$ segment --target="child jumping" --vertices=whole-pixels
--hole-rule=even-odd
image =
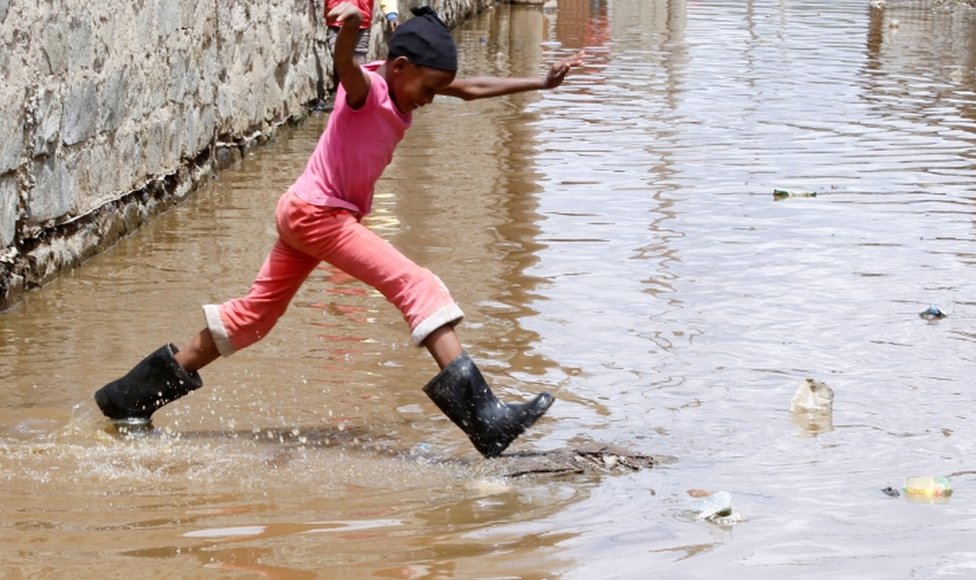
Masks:
[[[95,393],[95,401],[107,417],[118,422],[148,423],[154,410],[203,386],[198,371],[221,356],[226,357],[266,337],[308,275],[324,261],[377,289],[401,312],[410,329],[413,344],[428,349],[441,371],[423,388],[426,394],[467,436],[484,457],[497,457],[508,445],[547,411],[554,399],[544,392],[526,403],[504,404],[495,397],[478,369],[462,347],[454,328],[464,315],[438,276],[417,265],[360,222],[370,212],[374,187],[412,121],[412,111],[432,102],[437,94],[469,100],[558,87],[571,67],[581,65],[582,53],[554,64],[545,76],[537,78],[476,77],[456,80],[457,51],[449,29],[429,7],[414,10],[415,17],[399,26],[390,39],[387,60],[359,66],[354,54],[361,17],[355,5],[346,1],[328,13],[342,26],[336,43],[334,63],[340,83],[326,128],[303,172],[277,202],[276,215],[278,238],[245,297],[203,307],[206,326],[180,349],[169,343],[150,354],[120,379],[109,383]]]

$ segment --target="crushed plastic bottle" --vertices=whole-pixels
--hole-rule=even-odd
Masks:
[[[946,501],[953,492],[949,478],[944,477],[917,476],[912,476],[907,478],[903,489],[907,498],[913,501],[917,501],[930,503]]]
[[[691,508],[698,520],[713,520],[717,518],[727,517],[732,515],[732,504],[731,495],[725,491],[718,491],[692,503]]]

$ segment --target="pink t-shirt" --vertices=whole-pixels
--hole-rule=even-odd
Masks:
[[[325,129],[303,172],[292,186],[292,191],[300,198],[316,206],[341,208],[349,210],[362,217],[370,213],[375,184],[385,168],[392,160],[393,152],[411,124],[412,115],[399,112],[389,95],[388,86],[384,78],[374,71],[383,63],[379,61],[363,66],[370,79],[370,89],[363,107],[354,110],[347,105],[345,91],[340,84],[335,97],[335,104]]]

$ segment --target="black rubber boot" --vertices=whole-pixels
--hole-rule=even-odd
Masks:
[[[178,350],[174,345],[169,344],[160,348],[145,358],[123,377],[107,384],[95,393],[95,400],[104,415],[115,421],[149,421],[152,413],[164,405],[177,399],[202,386],[202,381],[198,373],[187,373],[177,362],[174,355]]]
[[[433,401],[469,438],[480,453],[487,458],[497,457],[522,433],[546,412],[554,401],[549,393],[541,393],[528,403],[516,404],[505,404],[497,399],[474,363],[466,353],[462,353],[424,387],[424,391]]]

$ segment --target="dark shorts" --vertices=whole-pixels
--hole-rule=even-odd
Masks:
[[[369,47],[370,35],[370,28],[360,29],[357,38],[354,54],[358,62],[362,64],[365,62]],[[327,44],[330,54],[334,54],[335,47],[339,31],[339,27],[328,27],[327,34]]]

